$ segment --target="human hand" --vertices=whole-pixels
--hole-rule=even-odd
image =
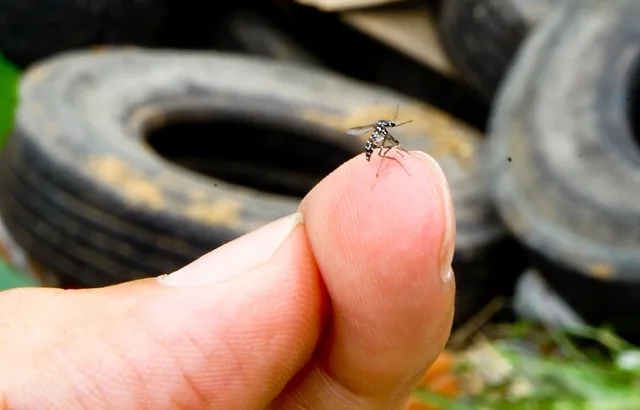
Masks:
[[[441,170],[433,160],[416,152],[401,159],[411,175],[389,161],[376,179],[379,157],[369,163],[360,155],[337,169],[307,195],[298,213],[268,225],[213,251],[169,276],[140,280],[100,289],[73,290],[26,288],[0,292],[0,399],[0,409],[235,409],[401,409],[416,382],[444,347],[452,323],[455,283],[450,267],[455,239],[452,201]]]

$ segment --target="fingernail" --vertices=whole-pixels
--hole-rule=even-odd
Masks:
[[[413,151],[412,153],[427,164],[434,183],[440,191],[444,207],[443,212],[445,231],[439,260],[441,276],[445,282],[449,281],[453,276],[453,272],[451,269],[455,248],[456,230],[454,204],[447,178],[439,164],[433,157],[421,151]]]
[[[174,287],[185,287],[206,286],[216,284],[248,271],[261,265],[268,261],[288,238],[295,228],[303,222],[302,214],[298,212],[275,221],[220,247],[181,269],[168,275],[163,275],[157,278],[161,284]]]
[[[455,275],[453,270],[452,267],[449,267],[445,272],[445,273],[443,276],[443,280],[445,283],[449,282],[453,279]]]

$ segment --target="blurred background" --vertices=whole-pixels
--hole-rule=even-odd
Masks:
[[[26,286],[98,287],[170,272],[228,241],[295,210],[300,199],[330,171],[362,151],[367,136],[347,136],[346,130],[383,119],[412,122],[390,131],[407,148],[428,151],[444,168],[453,191],[458,235],[454,263],[457,285],[454,327],[449,346],[421,381],[406,409],[640,409],[640,349],[640,169],[638,89],[640,74],[640,3],[630,0],[291,0],[216,2],[185,0],[106,0],[101,2],[62,0],[0,0],[0,290]]]

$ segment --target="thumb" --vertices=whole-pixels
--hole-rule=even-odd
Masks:
[[[9,408],[209,408],[263,408],[277,396],[287,383],[311,357],[323,325],[323,289],[299,214],[294,214],[219,248],[175,273],[155,279],[147,279],[101,289],[70,291],[43,289],[21,289],[0,294],[0,310],[9,311],[13,323],[0,329],[0,360],[4,365],[0,371],[0,391],[5,391]]]

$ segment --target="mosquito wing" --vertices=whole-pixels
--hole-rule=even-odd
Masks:
[[[353,136],[361,135],[373,130],[375,128],[375,124],[369,124],[367,125],[361,126],[348,129],[346,132],[349,135],[355,135]]]

